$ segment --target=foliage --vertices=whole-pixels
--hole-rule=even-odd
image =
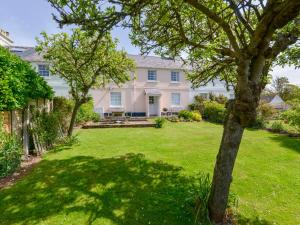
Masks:
[[[100,120],[100,115],[94,112],[94,104],[92,98],[91,100],[86,103],[85,103],[79,107],[78,113],[76,117],[76,123],[82,123],[90,121],[97,122],[101,121]]]
[[[193,111],[191,112],[192,114],[191,119],[194,121],[200,122],[202,119],[202,118],[201,114],[197,111]]]
[[[89,101],[90,98],[88,94],[91,88],[100,87],[104,87],[109,83],[114,83],[118,85],[124,83],[130,79],[129,73],[134,69],[134,64],[133,60],[129,59],[124,51],[120,51],[116,50],[117,45],[117,41],[112,39],[109,33],[93,32],[86,32],[77,28],[72,30],[71,34],[63,33],[55,34],[50,36],[45,33],[42,33],[43,40],[38,40],[38,46],[36,49],[51,65],[50,69],[53,74],[57,74],[67,82],[70,88],[70,92],[75,102],[71,119],[68,131],[68,135],[72,135],[73,129],[75,122],[77,112],[81,105]]]
[[[226,111],[225,106],[217,102],[213,101],[205,101],[204,104],[204,108],[203,115],[202,115],[204,119],[209,121],[211,122],[218,123],[222,123],[224,120]]]
[[[271,126],[270,128],[275,132],[279,132],[284,131],[284,126],[282,122],[283,121],[274,121]]]
[[[171,122],[179,122],[180,120],[178,116],[174,115],[167,117],[167,121],[168,120]]]
[[[52,148],[62,136],[62,133],[59,118],[56,113],[52,112],[46,112],[43,110],[37,109],[33,109],[32,112],[32,124],[33,124],[31,132],[39,137],[39,140],[43,146],[44,146],[48,149]]]
[[[9,50],[4,48],[0,46],[0,111],[8,110],[12,110],[22,108],[31,99],[45,98],[50,99],[52,98],[54,94],[50,86],[47,85],[46,81],[41,77],[39,75],[31,66],[29,63],[25,62],[17,56],[9,52]]]
[[[204,111],[204,101],[206,101],[202,96],[198,95],[197,95],[193,97],[195,98],[194,99],[193,103],[189,105],[189,109],[193,111],[196,110],[200,112],[202,115]]]
[[[212,93],[209,93],[209,100],[211,101],[215,101],[220,104],[224,104],[225,105],[227,103],[228,99],[227,97],[221,94],[222,95],[216,95]]]
[[[159,117],[155,119],[155,128],[162,128],[164,124],[166,121],[166,119],[162,117]]]
[[[298,85],[289,84],[287,85],[286,85],[282,92],[281,96],[284,101],[292,101],[298,99],[300,99],[300,87],[296,86]]]
[[[282,99],[283,95],[283,92],[286,87],[289,83],[289,82],[288,78],[284,77],[275,77],[277,78],[273,79],[271,86],[273,87],[275,94],[278,94]]]
[[[300,104],[298,105],[294,105],[293,108],[289,109],[282,113],[281,112],[281,117],[285,120],[292,126],[296,128],[296,129],[300,131]]]
[[[192,121],[192,119],[193,115],[191,111],[185,110],[181,110],[180,112],[179,110],[178,117],[184,119],[186,121]]]
[[[275,108],[271,105],[265,102],[261,101],[259,105],[257,110],[258,116],[262,118],[264,120],[268,120],[275,116],[277,112]]]
[[[260,116],[257,116],[257,117],[254,123],[253,123],[251,127],[257,129],[262,129],[266,127],[266,120]]]
[[[21,163],[22,151],[22,147],[19,139],[14,135],[10,135],[6,133],[2,130],[3,124],[2,125],[2,120],[0,117],[0,178],[8,175],[12,173],[19,167]]]
[[[54,97],[53,102],[53,113],[57,116],[59,123],[60,121],[60,126],[62,130],[62,131],[66,136],[68,129],[68,127],[70,123],[72,113],[73,105],[74,107],[74,102],[71,100],[64,97]]]

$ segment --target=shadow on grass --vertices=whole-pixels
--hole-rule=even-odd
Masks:
[[[153,162],[146,160],[142,154],[128,154],[120,157],[99,159],[91,157],[79,156],[64,160],[43,160],[35,170],[23,180],[11,188],[0,192],[0,224],[33,224],[42,223],[49,218],[51,222],[56,216],[59,221],[70,216],[84,222],[72,221],[72,224],[100,224],[99,219],[109,220],[115,224],[175,224],[194,224],[192,206],[186,203],[189,196],[193,199],[197,183],[195,178],[181,175],[181,168],[161,162]]]
[[[269,138],[274,141],[279,143],[282,147],[289,148],[289,149],[294,151],[298,153],[300,153],[300,139],[298,138],[294,138],[281,135],[277,135],[279,136],[274,136]]]
[[[21,181],[12,187],[0,192],[0,224],[8,225],[17,223],[24,224],[108,224],[102,221],[109,221],[113,224],[138,225],[148,224],[161,225],[185,225],[194,224],[193,203],[200,185],[197,177],[189,177],[182,174],[182,168],[161,162],[147,161],[142,154],[127,154],[119,157],[101,159],[92,157],[80,156],[62,160],[43,160],[35,170]],[[245,219],[241,218],[240,224],[244,225],[248,224],[269,225],[258,220]]]

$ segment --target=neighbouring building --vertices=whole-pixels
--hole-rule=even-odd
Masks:
[[[0,29],[0,46],[8,47],[13,45],[13,41],[11,40],[9,36],[9,32],[5,31],[2,29]]]
[[[117,85],[111,84],[105,88],[91,90],[92,97],[93,95],[95,111],[104,116],[108,116],[114,114],[120,114],[130,116],[160,116],[163,111],[166,112],[175,113],[183,109],[186,109],[193,99],[193,96],[198,94],[207,96],[211,93],[218,95],[222,94],[231,99],[234,92],[230,91],[228,92],[222,82],[218,82],[193,90],[190,83],[186,78],[185,69],[182,62],[183,61],[152,56],[129,55],[128,56],[134,60],[136,64],[136,70],[130,73],[131,80],[119,87]],[[56,75],[50,74],[49,70],[49,66],[42,57],[35,51],[33,47],[27,47],[11,46],[10,50],[25,60],[30,62],[54,90],[57,96],[69,96],[69,89],[67,83]]]
[[[69,89],[67,84],[64,80],[57,76],[50,74],[49,67],[49,66],[45,61],[42,56],[37,53],[34,48],[35,47],[12,46],[11,45],[10,50],[19,56],[26,61],[29,61],[32,65],[39,73],[48,83],[53,89],[55,93],[56,96],[62,96],[67,97],[69,94]]]

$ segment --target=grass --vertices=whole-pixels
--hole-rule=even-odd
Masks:
[[[61,148],[46,155],[41,163],[28,175],[12,187],[0,191],[0,224],[52,224],[90,224],[111,225],[115,224],[138,225],[148,224],[163,225],[184,225],[193,224],[192,214],[185,202],[195,181],[194,177],[200,172],[212,174],[215,159],[222,132],[222,126],[204,123],[167,123],[165,128],[161,129],[147,128],[124,128],[79,130],[80,144],[69,148]],[[235,166],[232,187],[232,191],[238,195],[239,201],[238,213],[241,224],[269,225],[273,224],[288,225],[300,224],[300,139],[293,139],[264,131],[246,130]]]

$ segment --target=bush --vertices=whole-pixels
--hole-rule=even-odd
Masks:
[[[293,108],[286,111],[281,114],[281,117],[285,120],[292,126],[296,128],[296,129],[300,131],[300,107],[295,107],[297,108]]]
[[[0,119],[0,177],[4,177],[14,172],[20,165],[21,164],[22,150],[21,142],[20,141],[16,136],[7,134],[2,130],[3,124],[1,118]]]
[[[205,101],[204,103],[204,107],[203,118],[211,122],[220,123],[222,123],[224,120],[226,111],[225,106],[217,102],[213,101]]]
[[[161,117],[159,117],[155,119],[155,128],[162,128],[165,122],[166,122],[165,118]]]
[[[63,136],[58,115],[54,112],[48,112],[36,110],[32,112],[32,124],[33,124],[31,132],[39,137],[39,141],[41,141],[41,144],[47,149],[52,148],[55,143]]]
[[[257,112],[258,116],[259,116],[264,120],[268,120],[275,116],[276,112],[276,109],[271,105],[265,102],[260,102],[259,106],[258,107]]]
[[[192,111],[192,120],[195,121],[200,122],[202,119],[202,117],[200,113],[196,111]]]
[[[94,105],[92,100],[90,100],[90,101],[84,104],[79,108],[76,118],[76,122],[77,124],[84,123],[89,121],[98,122],[100,121],[100,115],[94,112]]]
[[[257,116],[255,123],[254,124],[253,123],[251,127],[255,129],[262,129],[266,127],[266,123],[265,118],[264,120],[261,116]]]
[[[180,121],[178,117],[179,116],[172,115],[174,116],[167,117],[167,119],[171,122],[179,122]]]
[[[276,121],[272,123],[271,128],[274,132],[279,132],[284,131],[284,126],[282,122],[283,121]]]
[[[179,119],[182,119],[186,121],[192,121],[193,113],[190,111],[186,110],[183,110],[179,111],[178,115]]]
[[[55,113],[57,117],[60,124],[61,129],[64,134],[68,134],[67,133],[71,118],[73,106],[74,106],[74,102],[71,100],[64,97],[55,97],[53,100],[53,113]]]

